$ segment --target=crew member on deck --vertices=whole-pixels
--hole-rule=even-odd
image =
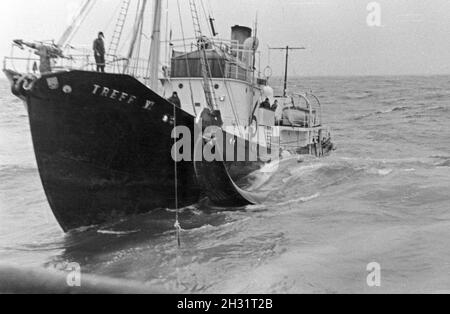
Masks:
[[[266,98],[264,102],[261,103],[260,108],[262,109],[271,110],[271,107],[269,98]]]
[[[176,106],[176,107],[181,109],[181,101],[178,96],[178,93],[176,92],[174,92],[172,96],[168,99],[168,101]]]
[[[54,45],[46,44],[29,43],[22,40],[14,40],[14,43],[22,49],[24,45],[35,50],[35,54],[40,57],[40,61],[39,70],[41,74],[48,73],[52,71],[52,59],[61,58],[65,58],[60,48]]]
[[[283,104],[278,104],[278,106],[275,111],[275,116],[276,124],[279,125],[281,124],[283,118],[284,106]]]
[[[271,108],[271,111],[276,112],[276,111],[278,107],[278,100],[275,100],[274,103]]]
[[[104,36],[103,32],[99,32],[98,37],[94,42],[93,47],[95,59],[97,66],[97,72],[101,72],[104,73],[105,71],[105,53],[106,53],[104,41]]]
[[[36,74],[38,70],[38,66],[36,60],[33,64],[32,70],[34,75],[35,74]]]

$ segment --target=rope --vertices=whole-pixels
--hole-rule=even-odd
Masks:
[[[182,228],[179,220],[180,212],[179,214],[178,197],[178,170],[177,165],[178,151],[175,149],[174,164],[175,194],[175,200],[176,214],[174,227],[176,232],[177,247],[176,260],[176,268],[177,288],[182,285],[181,280],[180,273],[181,273],[180,269],[181,261],[181,234]],[[177,122],[177,114],[176,110],[177,110],[176,106],[173,106],[174,120],[174,129],[176,135]],[[174,149],[176,146],[177,136],[175,135],[174,138]]]
[[[112,14],[110,19],[106,25],[103,29],[107,32],[111,26],[114,20],[115,20],[118,13],[121,7],[122,2],[118,2],[117,7],[115,9],[113,14]]]
[[[176,149],[176,141],[177,139],[175,135],[174,137],[174,143],[175,153],[174,168],[175,190],[175,200],[176,216],[176,220],[174,226],[176,230],[176,233],[178,248],[181,248],[181,232],[182,230],[181,225],[179,220],[178,191],[178,165],[177,161],[178,157],[178,153]],[[176,106],[173,106],[174,112],[174,127],[175,133],[176,135],[177,123],[177,114],[176,110],[177,110]]]
[[[186,66],[190,91],[191,99],[194,115],[197,116],[197,114],[195,104],[195,100],[193,94],[193,90],[191,78],[189,65],[189,61],[187,56],[187,52],[185,34],[182,19],[181,9],[179,0],[177,0],[178,10],[179,17],[182,34],[183,40],[183,44],[185,55]]]
[[[178,168],[177,166],[178,152],[175,148],[174,165],[175,193],[175,197],[176,217],[174,227],[176,231],[177,248],[176,257],[176,267],[177,289],[182,286],[181,275],[181,263],[182,259],[181,244],[181,234],[182,230],[179,218],[180,218],[180,213],[178,203]],[[174,121],[174,129],[176,132],[177,124],[177,107],[173,105]],[[177,136],[174,136],[174,147],[176,148]]]
[[[147,3],[147,0],[143,0],[141,6],[141,0],[139,0],[138,3],[138,10],[137,8],[138,15],[133,30],[133,36],[130,43],[129,51],[127,57],[128,61],[126,63],[124,67],[124,73],[130,73],[129,71],[130,61],[133,57],[135,52],[135,48],[136,42],[139,38],[142,27],[144,16],[145,11]],[[131,73],[133,73],[133,69],[131,69]]]
[[[208,27],[207,27],[212,38],[213,36],[214,38],[214,35],[212,31],[211,26],[209,24],[209,18],[205,8],[203,0],[201,0],[201,4],[204,16],[205,16],[205,19]]]
[[[236,109],[234,105],[234,98],[232,93],[230,90],[225,78],[226,74],[223,68],[222,67],[221,63],[219,63],[219,67],[220,71],[222,74],[222,80],[227,92],[227,96],[229,97],[230,101],[231,108],[234,116],[235,121],[239,127],[241,125],[239,117],[238,117]],[[238,128],[239,132],[239,133],[242,137],[243,135],[240,128]],[[222,47],[217,47],[223,52],[221,53],[226,53],[220,48]]]
[[[135,30],[134,30],[132,26],[132,28],[128,33],[126,37],[126,38],[130,38],[130,40],[122,40],[122,42],[120,46],[119,47],[118,51],[123,51],[126,46],[128,46],[128,44],[131,44],[131,40],[133,36]],[[136,8],[135,17],[134,17],[136,21],[139,18],[140,0],[139,0],[138,5]]]
[[[207,1],[208,10],[210,15],[214,18],[215,17],[214,15],[214,11],[211,4],[211,1]]]
[[[170,60],[170,52],[169,33],[169,1],[166,1],[166,7],[165,34],[165,41],[166,39],[165,48],[165,61],[166,65],[168,65]]]
[[[134,50],[131,61],[131,68],[130,72],[133,76],[137,76],[140,74],[138,73],[140,62],[141,46],[142,42],[143,22],[143,18],[139,23],[137,40],[136,38],[137,43]],[[138,5],[139,8],[142,0],[139,0]]]
[[[80,13],[84,15],[82,16],[81,17],[81,18],[74,27],[71,34],[70,34],[66,40],[65,45],[70,44],[78,32],[82,24],[83,24],[87,17],[89,15],[96,3],[96,1],[92,2],[94,3],[88,3],[87,8],[86,6],[84,13],[83,11]]]
[[[138,38],[137,49],[135,49],[136,53],[135,60],[135,69],[133,70],[134,74],[134,76],[138,76],[139,75],[140,59],[141,55],[141,51],[143,32],[143,22],[144,24],[143,20],[140,25],[139,34]]]

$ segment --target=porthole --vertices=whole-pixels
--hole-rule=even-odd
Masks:
[[[178,84],[179,89],[183,89],[184,87],[184,85],[180,83],[179,86]]]

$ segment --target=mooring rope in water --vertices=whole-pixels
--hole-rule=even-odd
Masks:
[[[175,198],[176,220],[174,226],[176,230],[177,243],[176,262],[176,285],[178,290],[182,286],[181,267],[181,234],[182,230],[179,218],[180,218],[180,213],[178,201],[179,201],[178,196],[178,165],[177,161],[178,157],[178,153],[176,145],[177,139],[177,113],[176,111],[177,109],[175,105],[173,105],[174,111],[174,117],[173,115],[174,123],[174,164],[175,194]]]
[[[176,147],[176,142],[177,138],[176,134],[177,124],[177,117],[176,106],[173,106],[174,110],[174,176],[175,182],[175,201],[176,217],[176,221],[174,226],[176,230],[177,241],[178,247],[179,249],[181,246],[181,229],[182,231],[181,225],[179,220],[180,212],[179,214],[178,193],[178,165],[177,161],[178,157],[178,153]]]

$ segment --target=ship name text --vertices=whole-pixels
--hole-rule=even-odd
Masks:
[[[93,86],[92,94],[98,96],[121,102],[128,104],[133,104],[139,99],[135,95],[107,87],[101,86],[95,83]],[[144,105],[143,109],[151,111],[156,103],[147,99]]]
[[[137,97],[128,93],[107,87],[102,86],[95,84],[94,83],[92,94],[98,96],[107,98],[121,102],[124,102],[128,104],[133,104],[137,99]]]

